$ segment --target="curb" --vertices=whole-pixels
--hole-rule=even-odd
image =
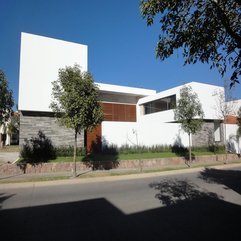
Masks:
[[[219,170],[232,168],[237,167],[241,167],[241,163],[236,163],[232,164],[226,164],[217,166],[201,167],[186,168],[184,169],[174,170],[155,172],[146,173],[130,174],[125,174],[117,176],[112,176],[92,177],[74,178],[61,180],[41,181],[31,181],[11,183],[0,183],[0,189],[19,188],[39,187],[52,186],[64,185],[83,184],[89,183],[104,182],[109,182],[126,180],[130,180],[146,178],[162,176],[169,176],[177,174],[182,174],[199,172],[205,170],[206,168],[210,168],[219,169]]]

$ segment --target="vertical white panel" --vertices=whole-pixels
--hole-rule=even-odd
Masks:
[[[19,110],[40,111],[51,111],[49,107],[51,101],[52,85],[51,83],[57,79],[59,68],[63,68],[67,66],[74,66],[74,64],[78,64],[83,71],[87,71],[87,46],[55,39],[25,33],[21,33],[20,71],[19,82]]]

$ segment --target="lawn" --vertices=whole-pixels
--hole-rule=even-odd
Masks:
[[[176,157],[180,156],[175,153],[171,152],[147,152],[143,153],[123,154],[119,154],[113,155],[115,154],[92,154],[87,157],[83,156],[77,156],[77,161],[113,161],[130,160],[149,159],[161,158]],[[73,157],[58,157],[54,160],[50,160],[50,162],[71,162],[73,161]],[[195,151],[191,153],[196,156],[207,155],[214,155],[214,153],[212,152],[199,152]]]

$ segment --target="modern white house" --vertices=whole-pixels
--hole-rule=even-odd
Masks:
[[[79,137],[79,147],[84,145],[90,150],[93,144],[122,146],[120,145],[143,145],[147,146],[158,145],[188,145],[188,136],[181,128],[180,124],[175,122],[173,109],[180,96],[180,90],[183,85],[157,93],[155,90],[115,85],[100,83],[96,83],[99,89],[99,99],[101,103],[104,114],[104,121],[92,132],[85,135],[82,133]],[[19,89],[20,129],[20,144],[23,144],[24,140],[36,136],[40,130],[49,138],[51,139],[54,145],[72,145],[74,141],[74,135],[72,130],[61,127],[57,124],[50,107],[52,88],[51,82],[57,79],[59,68],[63,68],[67,66],[79,65],[83,71],[88,71],[88,47],[85,45],[49,38],[26,33],[22,33],[21,38]],[[197,134],[192,136],[192,146],[205,146],[223,142],[221,133],[223,129],[222,124],[222,119],[217,114],[217,104],[218,98],[214,93],[218,91],[224,92],[223,87],[194,82],[186,84],[191,86],[198,96],[202,105],[204,113],[204,124],[202,130]]]

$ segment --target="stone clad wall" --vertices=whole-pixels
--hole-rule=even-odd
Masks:
[[[20,139],[19,141],[21,146],[24,142],[24,139],[29,139],[32,137],[37,137],[38,132],[41,131],[45,134],[47,138],[51,139],[53,145],[56,146],[69,146],[69,145],[73,146],[74,144],[74,131],[71,129],[69,129],[59,125],[53,115],[53,113],[43,112],[33,112],[21,111],[20,120]],[[84,144],[84,135],[82,132],[81,135],[78,135],[78,147],[82,147]]]
[[[204,122],[202,126],[202,129],[197,133],[193,135],[192,136],[192,145],[195,146],[209,146],[214,144],[215,143],[214,138],[214,122]],[[221,124],[221,131],[220,135],[221,137],[221,141],[216,144],[223,144],[223,138],[222,136],[223,128]]]

